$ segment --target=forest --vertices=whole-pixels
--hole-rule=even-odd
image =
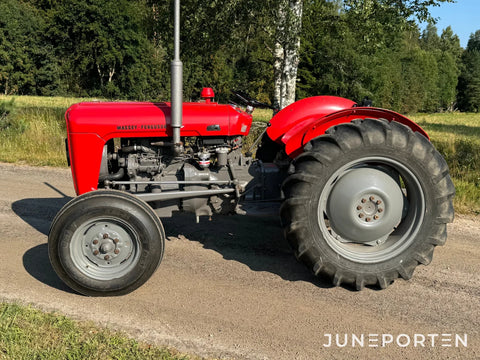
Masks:
[[[459,111],[476,112],[480,111],[480,29],[472,34],[465,49],[460,46],[459,38],[450,27],[438,30],[428,13],[428,6],[452,0],[263,0],[218,0],[204,1],[182,0],[181,56],[184,66],[184,100],[197,100],[204,86],[213,87],[218,101],[228,101],[232,89],[242,90],[261,101],[274,103],[276,95],[276,69],[279,39],[296,46],[293,50],[287,46],[283,48],[285,56],[292,52],[296,63],[294,69],[282,69],[292,74],[295,99],[318,95],[332,95],[345,97],[360,102],[367,98],[376,106],[392,109],[403,113]],[[0,8],[0,94],[18,95],[66,96],[158,101],[169,100],[173,29],[171,1],[132,0],[1,0]],[[287,5],[299,5],[301,13],[296,13]],[[425,30],[420,30],[419,21],[429,21]],[[281,3],[287,4],[282,12]]]

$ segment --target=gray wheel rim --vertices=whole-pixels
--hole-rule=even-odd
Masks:
[[[78,228],[73,235],[70,244],[70,253],[73,263],[78,270],[85,275],[93,279],[107,281],[120,278],[132,271],[138,262],[141,251],[141,246],[138,236],[132,227],[118,218],[100,217],[89,220]]]
[[[341,167],[330,177],[320,195],[318,206],[318,223],[323,236],[327,243],[336,253],[349,260],[360,263],[376,263],[388,260],[402,253],[414,240],[422,225],[426,207],[423,189],[418,179],[410,169],[396,160],[379,156],[372,156],[353,161]],[[385,174],[379,177],[383,180],[374,186],[364,186],[361,181],[354,183],[350,180],[342,181],[355,174],[368,174],[369,171]],[[334,205],[329,203],[333,194],[344,192],[351,195],[352,191],[359,194],[358,199],[347,198],[339,204],[347,215],[338,216],[342,212],[329,211]],[[399,193],[404,200],[398,205]],[[363,209],[362,199],[369,208]],[[367,222],[368,226],[358,225],[363,221]],[[394,189],[392,183],[396,184],[397,189]],[[347,185],[355,189],[347,189]],[[336,186],[344,187],[339,190]]]

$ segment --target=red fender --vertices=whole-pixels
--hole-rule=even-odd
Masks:
[[[317,114],[311,115],[299,117],[296,116],[289,122],[291,126],[285,125],[287,112],[282,117],[282,125],[274,123],[275,117],[271,120],[271,125],[267,132],[270,137],[277,142],[285,144],[285,151],[289,157],[294,158],[303,152],[304,146],[311,140],[325,133],[330,127],[344,123],[348,123],[355,119],[375,118],[376,119],[382,118],[391,121],[395,121],[403,124],[409,127],[415,132],[419,132],[427,138],[429,138],[426,132],[416,123],[402,115],[392,111],[378,108],[366,107],[351,107],[327,114]],[[346,106],[349,103],[356,104],[347,99],[343,102],[334,97],[315,97],[321,98],[322,102],[326,100],[335,100],[332,107],[342,105]],[[278,134],[280,128],[286,130],[282,136]],[[303,101],[302,99],[281,111],[283,111],[294,105]],[[326,109],[329,107],[324,105],[322,109]],[[312,101],[316,98],[310,98]],[[275,126],[274,130],[270,129]]]
[[[357,104],[350,100],[344,98],[332,96],[316,96],[300,100],[286,107],[277,113],[270,121],[267,133],[270,138],[276,142],[280,143],[282,142],[281,138],[291,129],[297,125],[301,126],[307,122],[316,120],[325,116],[344,109],[348,109],[353,107]]]

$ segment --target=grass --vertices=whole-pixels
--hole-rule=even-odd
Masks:
[[[19,96],[14,98],[10,97],[0,96],[0,161],[7,162],[21,163],[40,166],[66,166],[64,142],[65,134],[64,112],[70,105],[86,99],[75,98]],[[429,134],[433,143],[447,161],[457,192],[454,202],[457,213],[480,215],[480,114],[448,113],[438,114],[418,114],[410,117],[422,126]],[[272,115],[272,110],[256,109],[253,114],[255,122],[268,122]],[[259,134],[263,127],[259,124],[252,128],[252,133]],[[253,139],[247,139],[247,144],[253,143]]]
[[[426,130],[430,137],[432,142],[440,153],[444,156],[449,166],[451,175],[456,188],[456,196],[454,200],[454,204],[456,212],[480,215],[480,114],[448,113],[441,113],[437,114],[419,114],[410,117]]]
[[[200,359],[180,354],[172,350],[156,347],[141,343],[129,338],[123,334],[106,329],[99,328],[90,323],[84,323],[76,322],[64,316],[43,312],[27,306],[22,306],[14,304],[0,303],[0,359],[99,359],[144,359],[177,360]]]
[[[64,117],[65,110],[72,104],[82,100],[77,98],[43,97],[21,96],[16,98],[0,96],[0,104],[5,104],[0,107],[0,161],[20,163],[41,166],[47,165],[52,166],[66,166],[65,149],[64,140],[66,132]]]

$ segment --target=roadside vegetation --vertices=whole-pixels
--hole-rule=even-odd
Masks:
[[[458,113],[418,114],[410,117],[425,129],[431,138],[432,142],[440,153],[444,156],[449,166],[451,175],[455,185],[456,191],[456,196],[454,200],[455,211],[459,213],[480,215],[480,113]]]
[[[66,134],[64,115],[66,109],[72,104],[86,99],[78,98],[21,96],[17,97],[5,96],[0,96],[0,161],[5,162],[42,166],[67,167],[64,141]],[[449,112],[445,113],[411,115],[410,117],[426,130],[435,146],[446,159],[457,191],[454,203],[457,213],[480,215],[480,113],[467,113]],[[262,110],[257,109],[254,113],[254,122],[268,122],[272,114],[271,110]],[[251,132],[259,134],[263,126],[259,123]],[[253,139],[248,139],[248,143],[252,143]]]
[[[113,359],[144,359],[167,360],[186,360],[199,358],[180,354],[173,350],[151,346],[129,338],[123,334],[106,329],[102,329],[91,323],[76,322],[64,316],[42,312],[31,307],[12,304],[0,303],[0,359]]]
[[[64,117],[65,110],[72,104],[82,100],[77,98],[23,96],[21,97],[0,97],[0,161],[41,166],[66,166],[65,149],[64,139],[66,132]]]

